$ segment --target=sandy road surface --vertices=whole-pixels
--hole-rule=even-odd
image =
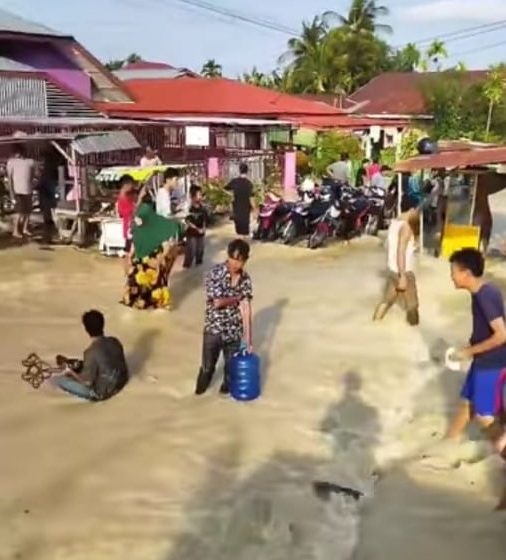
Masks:
[[[380,289],[383,255],[377,241],[358,241],[348,248],[334,247],[320,253],[274,246],[255,246],[249,268],[255,285],[255,342],[264,364],[265,382],[263,399],[246,406],[218,397],[217,388],[199,400],[192,394],[199,361],[203,302],[201,271],[175,275],[173,286],[177,307],[172,313],[136,313],[118,305],[122,272],[118,262],[68,248],[47,252],[34,247],[1,251],[0,259],[0,328],[2,352],[0,375],[0,559],[45,560],[299,560],[349,559],[359,535],[359,516],[365,514],[356,558],[370,560],[475,558],[480,553],[489,560],[503,560],[506,542],[505,519],[490,513],[498,490],[497,467],[490,460],[464,464],[448,474],[402,464],[389,475],[385,466],[415,454],[441,431],[454,404],[458,377],[442,371],[438,358],[440,348],[465,336],[468,326],[467,299],[450,288],[444,263],[429,260],[421,266],[423,321],[421,329],[408,329],[397,311],[381,326],[371,324],[370,315]],[[79,326],[80,313],[90,307],[101,308],[107,315],[109,332],[123,339],[135,376],[122,394],[107,403],[86,404],[44,388],[36,391],[20,380],[20,360],[33,350],[48,358],[59,352],[76,356],[87,342]],[[368,496],[359,504],[337,495],[324,502],[314,496],[310,483],[317,478],[357,488]],[[217,233],[210,241],[209,260],[223,258],[224,237]],[[372,500],[374,482],[380,470],[384,471]]]

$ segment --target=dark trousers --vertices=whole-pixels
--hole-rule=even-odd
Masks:
[[[204,255],[205,240],[205,236],[188,236],[186,240],[185,254],[184,265],[182,265],[186,268],[190,268],[195,260],[196,264],[198,265],[202,264]]]
[[[203,340],[202,359],[202,363],[197,380],[196,393],[201,394],[205,392],[209,387],[215,372],[216,366],[221,353],[223,353],[225,363],[224,370],[224,378],[223,383],[220,389],[222,393],[228,393],[229,389],[229,371],[228,366],[230,359],[240,350],[241,341],[224,342],[220,335],[216,335],[208,333],[204,333]]]

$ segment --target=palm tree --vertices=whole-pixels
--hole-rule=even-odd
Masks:
[[[492,122],[493,112],[494,107],[501,102],[504,97],[506,86],[505,82],[506,78],[503,67],[498,66],[490,68],[486,81],[483,87],[483,92],[489,103],[485,137],[486,141],[488,139]]]
[[[436,39],[430,45],[427,50],[426,55],[428,59],[432,61],[438,71],[441,70],[441,59],[448,57],[448,53],[444,42],[440,40]]]
[[[271,75],[271,83],[273,88],[285,92],[291,92],[293,85],[293,75],[292,71],[288,68],[281,70],[274,70]]]
[[[347,28],[354,33],[366,32],[370,33],[381,32],[392,34],[393,30],[390,25],[377,23],[378,18],[387,16],[391,13],[388,7],[381,5],[377,5],[376,0],[352,0],[348,14],[344,16],[334,11],[328,11],[323,14],[323,20],[326,24],[337,20],[339,24]]]
[[[254,66],[250,73],[244,73],[242,77],[242,81],[256,86],[263,87],[268,87],[272,84],[269,76],[261,72]]]
[[[297,67],[313,52],[318,49],[325,37],[328,29],[322,19],[316,16],[311,23],[303,22],[302,27],[302,33],[300,37],[294,37],[288,40],[288,51],[279,58],[279,63],[283,65],[287,63],[292,67]]]
[[[280,57],[279,64],[284,65],[288,64],[287,68],[291,73],[292,83],[295,88],[304,92],[317,92],[324,91],[329,68],[328,59],[328,51],[326,38],[328,29],[326,25],[319,17],[315,17],[311,23],[303,22],[302,32],[300,37],[291,38],[288,42],[288,51]]]
[[[222,66],[217,63],[215,59],[209,59],[203,66],[201,70],[202,77],[211,78],[215,78],[222,77]]]
[[[125,60],[125,64],[131,64],[142,61],[142,58],[139,54],[135,53],[131,53]]]

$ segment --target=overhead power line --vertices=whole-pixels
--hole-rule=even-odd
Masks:
[[[253,16],[236,11],[208,2],[201,0],[175,0],[179,3],[191,7],[200,9],[212,13],[228,17],[235,20],[254,25],[282,33],[291,36],[297,35],[299,31],[295,29],[285,26],[274,21]]]
[[[501,46],[506,45],[506,40],[502,40],[502,41],[490,44],[484,45],[479,47],[479,49],[472,49],[465,51],[458,52],[454,54],[451,54],[450,58],[454,58],[476,53],[478,52],[480,53],[485,50],[489,50]]]
[[[471,27],[460,29],[449,33],[445,33],[435,36],[410,42],[412,44],[420,46],[428,45],[436,40],[441,40],[446,43],[465,39],[496,31],[506,27],[506,20],[498,20],[498,21]],[[407,45],[407,43],[399,47],[401,48]]]

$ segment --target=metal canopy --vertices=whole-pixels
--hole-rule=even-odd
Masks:
[[[141,147],[138,141],[130,131],[122,130],[117,130],[96,134],[80,135],[73,140],[72,144],[77,153],[84,155],[95,153],[102,153],[116,151],[123,151],[139,149]]]
[[[25,144],[47,142],[55,143],[62,142],[68,142],[75,151],[81,155],[140,149],[140,144],[132,133],[126,130],[113,130],[115,131],[67,133],[47,133],[25,134],[15,134],[7,136],[0,136],[0,145]]]
[[[419,156],[399,162],[395,165],[395,170],[399,172],[406,172],[415,171],[423,169],[449,169],[454,168],[477,167],[489,165],[506,163],[506,146],[494,147],[477,149],[445,151],[439,152],[434,154]]]

